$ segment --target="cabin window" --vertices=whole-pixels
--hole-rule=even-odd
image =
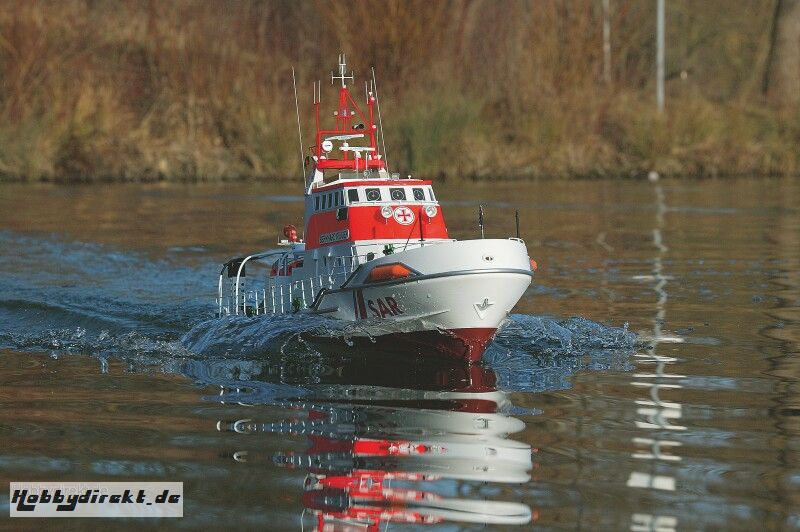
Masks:
[[[425,200],[425,196],[424,189],[420,188],[413,188],[413,195],[415,200],[419,201],[423,201]]]
[[[428,192],[431,201],[436,201],[434,193],[432,189],[428,188]]]
[[[348,192],[348,199],[350,203],[358,202],[359,198],[358,189],[349,189]]]
[[[392,200],[397,201],[406,201],[406,193],[404,188],[390,188],[390,195]]]
[[[343,190],[340,190],[337,192],[339,200],[339,205],[344,205],[345,203],[344,198],[344,194]]]
[[[366,195],[367,201],[381,201],[381,194],[380,189],[376,188],[370,188],[366,189]]]
[[[332,195],[333,206],[338,207],[339,203],[338,193],[334,192]]]
[[[315,205],[314,210],[317,211],[320,209],[320,198],[319,196],[315,196]]]

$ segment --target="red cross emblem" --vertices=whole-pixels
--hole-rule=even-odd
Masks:
[[[401,207],[403,206],[395,208],[393,215],[394,219],[401,225],[411,225],[414,221],[414,214],[412,210],[407,207]]]

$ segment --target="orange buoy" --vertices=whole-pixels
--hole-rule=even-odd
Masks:
[[[530,259],[530,264],[532,272],[533,271],[537,271],[538,267],[538,266],[537,262],[533,259]]]

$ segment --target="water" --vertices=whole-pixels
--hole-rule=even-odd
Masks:
[[[295,186],[243,185],[0,186],[0,478],[4,481],[164,480],[185,482],[185,518],[160,525],[187,528],[258,527],[274,530],[314,529],[316,508],[327,522],[360,515],[391,530],[520,529],[694,530],[699,529],[779,530],[800,528],[800,354],[800,184],[791,181],[744,179],[732,181],[659,182],[500,183],[437,187],[453,236],[474,238],[477,202],[485,204],[488,237],[514,234],[514,209],[520,209],[522,235],[541,270],[481,365],[474,367],[317,345],[304,333],[338,327],[324,320],[287,318],[211,320],[218,263],[229,256],[270,247],[284,223],[299,221],[303,210]],[[98,528],[98,522],[62,519],[58,527]],[[0,490],[0,514],[7,515],[8,495]],[[3,526],[42,528],[6,519]],[[113,522],[134,530],[141,521]]]

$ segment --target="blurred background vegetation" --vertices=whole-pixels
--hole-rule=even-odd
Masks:
[[[296,66],[306,136],[311,134],[311,81],[328,78],[339,52],[345,52],[356,75],[356,95],[374,64],[377,73],[391,169],[439,178],[555,178],[641,175],[653,169],[667,175],[701,176],[798,174],[800,157],[800,0],[666,0],[666,111],[659,114],[654,101],[656,0],[358,0],[292,1],[1,0],[0,5],[0,174],[3,178],[28,180],[297,179],[299,169],[290,66]],[[603,20],[608,20],[610,51],[604,55]],[[329,85],[322,105],[335,103],[335,92]]]

